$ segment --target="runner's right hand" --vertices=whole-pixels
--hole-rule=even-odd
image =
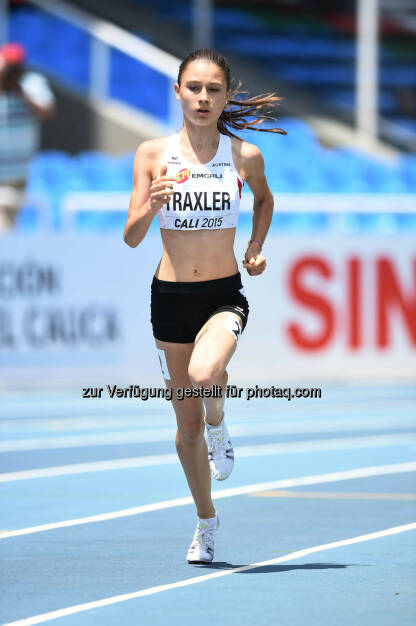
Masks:
[[[156,213],[163,205],[168,203],[173,192],[173,186],[170,181],[175,182],[177,178],[171,177],[166,177],[167,167],[164,163],[161,167],[159,177],[153,180],[150,189],[150,195],[149,200],[150,210]]]

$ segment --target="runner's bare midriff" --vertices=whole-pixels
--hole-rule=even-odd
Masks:
[[[154,275],[161,280],[182,282],[211,280],[232,275],[238,272],[238,266],[233,249],[235,234],[235,228],[216,230],[199,230],[192,232],[184,232],[165,229],[160,230],[164,248],[162,257]]]

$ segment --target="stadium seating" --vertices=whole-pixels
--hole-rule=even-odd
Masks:
[[[267,178],[273,193],[416,193],[416,159],[414,155],[403,155],[394,166],[375,161],[357,151],[344,148],[329,150],[319,144],[311,128],[301,120],[285,117],[276,124],[288,132],[286,136],[248,131],[242,136],[260,147],[265,158]],[[218,8],[215,13],[216,36],[230,49],[255,58],[273,74],[318,87],[321,95],[345,108],[353,107],[354,47],[351,41],[334,37],[334,31],[321,24],[312,29],[300,22],[296,24],[289,38],[283,25],[269,24],[254,15],[236,9]],[[10,39],[21,41],[26,46],[32,63],[74,88],[83,91],[88,90],[90,37],[82,31],[57,18],[34,8],[23,7],[11,13]],[[49,194],[53,201],[53,223],[57,228],[61,226],[60,199],[70,191],[128,191],[131,186],[133,155],[124,155],[117,158],[96,152],[87,152],[73,157],[59,152],[44,152],[33,160],[28,188],[30,192]],[[163,120],[168,120],[167,79],[139,62],[113,49],[110,58],[110,95],[150,113]],[[414,215],[368,216],[352,214],[341,219],[343,227],[348,231],[380,229],[388,233],[397,229],[414,230],[416,221]],[[414,67],[403,65],[399,69],[393,66],[381,68],[382,88],[380,94],[381,112],[397,112],[397,99],[392,87],[416,84]],[[277,215],[276,222],[281,228],[309,231],[327,226],[331,221],[326,214]],[[189,25],[191,17],[187,6],[162,0],[154,0],[161,12]],[[120,214],[85,213],[80,218],[80,225],[88,226],[102,224],[112,228],[120,223]],[[24,228],[34,224],[33,213],[28,207],[19,217],[19,225]],[[392,51],[382,45],[380,57],[390,63],[395,60]],[[408,119],[403,127],[410,133],[416,131],[414,120]],[[310,64],[302,63],[306,55]]]
[[[266,174],[271,190],[276,193],[330,193],[334,194],[373,193],[395,194],[416,192],[416,154],[402,155],[393,166],[372,159],[356,150],[347,148],[325,149],[317,141],[311,128],[301,120],[293,118],[281,118],[277,125],[288,132],[287,136],[251,131],[245,131],[243,137],[259,146],[263,153],[266,165]],[[61,200],[66,194],[76,191],[127,191],[131,189],[134,154],[126,154],[116,157],[99,152],[91,151],[72,156],[62,152],[41,152],[32,162],[28,190],[34,193],[47,194],[52,200],[53,211],[52,222],[56,228],[62,227]],[[402,231],[416,231],[416,214],[355,214],[343,215],[336,219],[322,212],[308,214],[277,214],[274,222],[275,226],[288,232],[314,232],[335,224],[350,233],[380,232],[387,234]],[[125,212],[82,212],[76,220],[80,229],[121,229],[125,219]],[[23,229],[34,227],[35,223],[32,210],[28,207],[20,214],[19,227]],[[247,215],[241,215],[242,224],[251,218]]]
[[[287,131],[287,136],[245,130],[242,136],[260,147],[266,163],[266,173],[272,190],[276,192],[360,193],[416,193],[416,155],[402,155],[396,164],[390,165],[371,159],[364,153],[348,148],[326,149],[321,146],[308,125],[300,120],[292,118],[281,118],[276,125]],[[68,190],[72,189],[97,190],[125,190],[130,188],[133,159],[133,155],[127,154],[120,157],[112,157],[100,152],[85,152],[73,157],[61,152],[43,152],[33,160],[30,181],[31,188]]]
[[[265,70],[278,79],[282,77],[318,93],[334,106],[340,109],[353,111],[354,106],[355,54],[355,41],[322,22],[312,24],[302,21],[302,15],[296,19],[279,21],[267,19],[260,12],[252,13],[236,8],[217,7],[214,16],[216,44],[220,49],[231,51],[258,61]],[[79,29],[56,17],[27,6],[11,12],[9,39],[20,41],[27,47],[31,62],[83,92],[88,88],[90,71],[88,65],[90,37]],[[125,55],[113,50],[110,61],[110,95],[166,120],[166,79]],[[416,75],[410,56],[398,56],[397,49],[383,43],[380,47],[380,112],[393,118],[403,126],[405,135],[416,134],[416,123],[415,119],[401,120],[398,92],[402,87],[416,87]],[[162,15],[190,28],[192,16],[188,3],[156,0],[151,4]],[[138,0],[131,0],[132,4],[146,4]]]

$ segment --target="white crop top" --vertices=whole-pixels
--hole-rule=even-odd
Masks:
[[[221,134],[217,152],[212,160],[204,164],[189,163],[180,152],[179,134],[169,137],[162,163],[167,165],[167,171],[166,176],[177,178],[173,184],[173,193],[168,203],[164,205],[157,213],[160,228],[187,231],[203,229],[215,229],[232,228],[237,226],[239,208],[243,181],[239,175],[233,163],[231,137]]]

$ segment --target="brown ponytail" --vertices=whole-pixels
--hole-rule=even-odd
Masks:
[[[258,128],[256,127],[264,121],[277,119],[274,104],[282,99],[273,93],[266,93],[251,97],[244,98],[238,97],[247,92],[240,91],[241,83],[240,81],[236,88],[233,89],[228,99],[225,107],[218,120],[217,125],[219,133],[238,138],[230,129],[243,130],[247,129],[256,131],[276,133],[286,135],[286,131],[280,128]],[[180,85],[182,75],[188,64],[197,60],[203,60],[214,63],[223,70],[226,81],[226,87],[228,92],[231,84],[230,68],[226,59],[214,50],[201,49],[188,54],[182,62],[179,69],[178,78],[178,84]],[[256,118],[248,122],[247,117]]]

